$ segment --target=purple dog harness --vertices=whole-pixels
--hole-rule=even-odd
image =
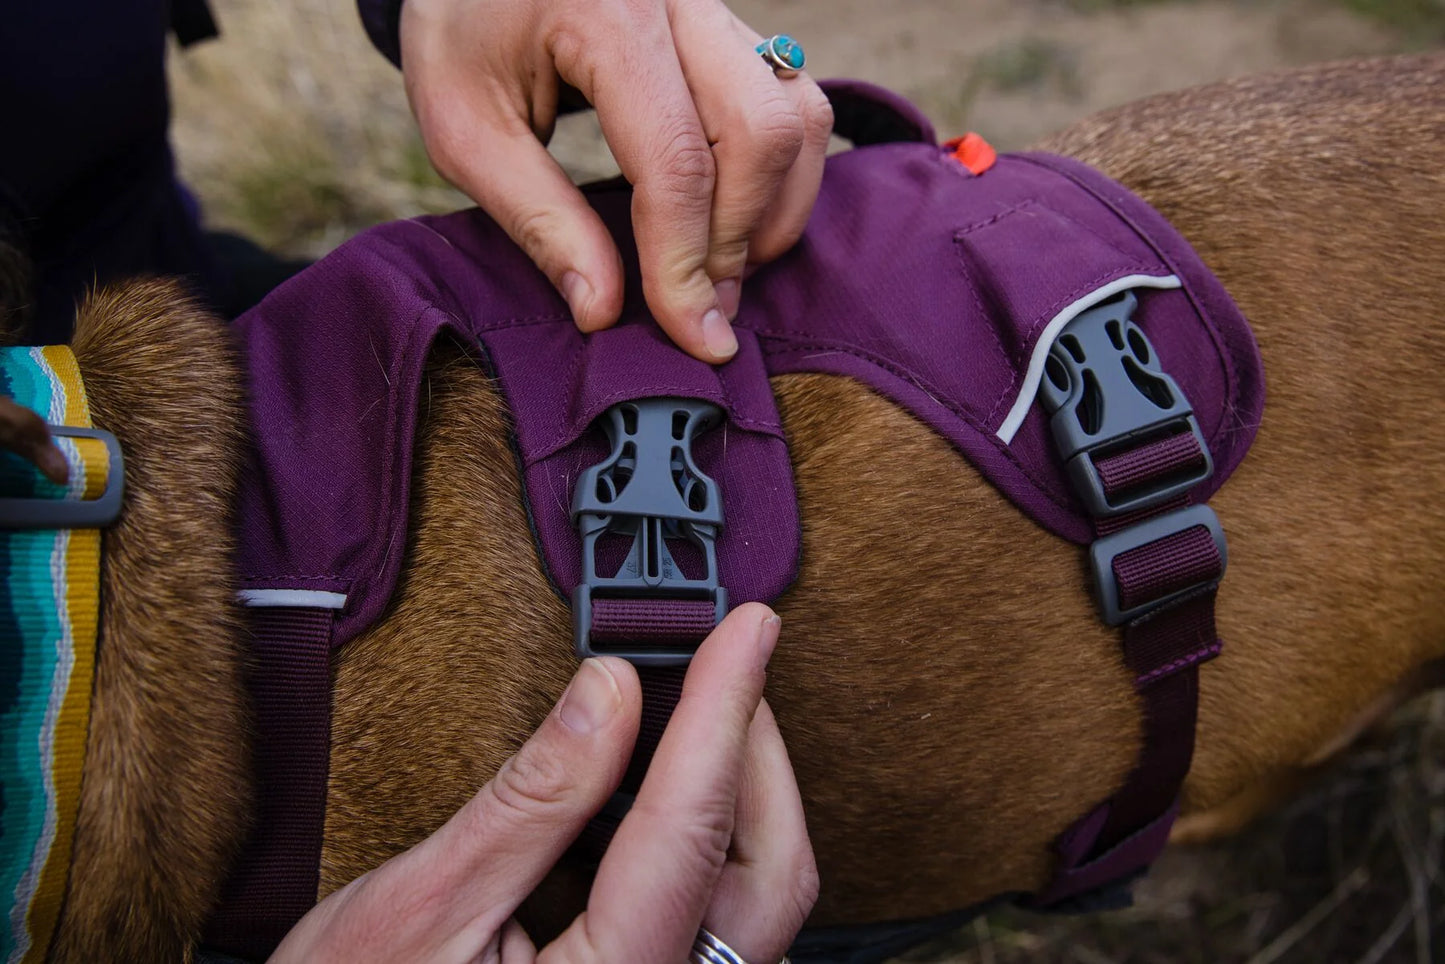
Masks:
[[[241,576],[252,629],[261,801],[257,829],[209,931],[208,945],[240,955],[265,955],[316,899],[329,752],[331,654],[380,619],[402,570],[422,372],[435,340],[444,333],[478,347],[510,408],[529,515],[547,574],[574,606],[578,652],[622,653],[640,664],[649,718],[626,787],[639,781],[690,654],[732,604],[777,598],[792,582],[802,542],[791,464],[768,376],[816,371],[856,378],[930,425],[1039,525],[1088,549],[1102,617],[1118,627],[1145,713],[1145,747],[1126,785],[1061,836],[1054,878],[1030,903],[1056,907],[1144,870],[1165,844],[1193,748],[1199,664],[1219,653],[1212,606],[1226,558],[1222,529],[1205,502],[1246,455],[1263,408],[1263,369],[1249,326],[1198,256],[1157,213],[1116,183],[1071,159],[1035,154],[1005,156],[977,175],[936,144],[931,126],[911,105],[864,83],[830,86],[839,131],[859,148],[831,158],[806,235],[793,251],[750,278],[736,324],[739,354],[721,368],[694,361],[672,346],[634,296],[616,328],[584,337],[550,284],[492,221],[476,210],[385,225],[363,234],[287,284],[236,324],[245,350],[256,442],[240,504]],[[640,291],[625,184],[589,188],[589,198],[622,247],[631,294]],[[608,813],[591,829],[605,841]]]

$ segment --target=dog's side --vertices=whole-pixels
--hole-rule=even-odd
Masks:
[[[1225,654],[1202,669],[1199,737],[1179,834],[1198,837],[1235,825],[1399,699],[1445,650],[1445,423],[1438,293],[1445,285],[1445,57],[1427,56],[1312,69],[1154,98],[1087,121],[1041,146],[1091,163],[1149,200],[1194,244],[1252,321],[1265,361],[1270,398],[1253,452],[1213,501],[1230,539],[1230,568],[1217,603]],[[1115,633],[1099,623],[1086,590],[1081,552],[1033,525],[932,431],[863,386],[834,376],[792,375],[773,379],[794,462],[805,544],[799,581],[777,604],[785,625],[767,689],[799,776],[824,885],[815,923],[916,917],[1043,884],[1055,835],[1119,786],[1137,756],[1141,718]],[[76,348],[98,420],[127,445],[131,504],[108,540],[105,623],[76,854],[56,959],[176,957],[195,937],[243,832],[248,808],[240,644],[227,605],[226,510],[239,443],[238,376],[220,338],[171,290],[151,285],[100,297],[84,308]],[[433,358],[420,441],[407,572],[385,619],[337,656],[322,890],[328,892],[425,836],[472,794],[543,718],[572,671],[569,613],[536,566],[501,401],[476,363],[457,347]],[[564,866],[529,904],[531,923],[543,933],[576,911],[583,880]],[[211,352],[165,383],[146,370],[145,347],[159,341]],[[178,578],[136,581],[161,551]]]

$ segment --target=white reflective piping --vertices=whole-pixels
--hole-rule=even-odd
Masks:
[[[1058,335],[1066,325],[1085,310],[1131,288],[1175,289],[1183,286],[1178,276],[1130,275],[1116,280],[1076,300],[1052,318],[1041,334],[1034,348],[1019,395],[995,435],[1006,445],[1010,444],[1035,400],[1049,350]]]
[[[238,596],[243,605],[249,607],[301,607],[339,610],[345,607],[348,596],[343,593],[308,590],[259,589],[239,591]]]

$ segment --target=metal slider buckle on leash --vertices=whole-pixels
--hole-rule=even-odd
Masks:
[[[606,459],[581,473],[572,496],[571,515],[582,539],[582,579],[571,598],[577,656],[617,655],[639,666],[686,666],[701,639],[728,611],[726,590],[719,583],[715,540],[724,520],[718,483],[702,473],[693,459],[692,444],[699,435],[722,422],[723,414],[715,404],[692,399],[653,397],[615,404],[605,412],[603,423],[611,449]],[[599,572],[599,553],[609,535],[631,541],[620,568],[610,576]],[[683,540],[701,561],[702,573],[689,578],[668,543]],[[622,631],[603,632],[603,614]],[[670,626],[678,638],[668,639]]]

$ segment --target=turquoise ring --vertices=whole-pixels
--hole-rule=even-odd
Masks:
[[[764,40],[755,47],[756,51],[779,77],[792,77],[803,69],[805,64],[805,55],[802,46],[789,35],[779,34]]]

